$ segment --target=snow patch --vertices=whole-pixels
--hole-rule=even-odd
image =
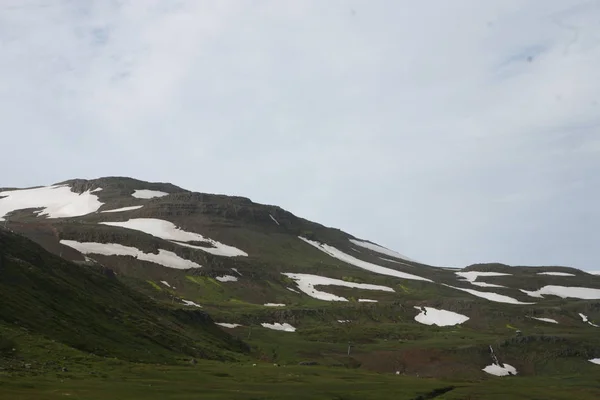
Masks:
[[[201,268],[202,266],[189,260],[181,258],[177,254],[160,248],[158,254],[150,253],[146,253],[136,248],[113,243],[81,242],[70,240],[61,240],[60,243],[75,249],[83,254],[97,254],[109,256],[131,256],[137,259],[150,262],[171,268],[180,269]]]
[[[348,320],[337,320],[338,323],[349,323],[352,321]]]
[[[295,332],[296,328],[291,325],[287,323],[282,323],[284,324],[278,323],[272,323],[274,324],[266,323],[261,323],[262,326],[266,328],[276,330],[288,332]]]
[[[530,318],[544,322],[552,323],[557,324],[559,322],[554,319],[548,318],[528,317]]]
[[[232,246],[229,246],[205,237],[200,234],[183,230],[177,227],[176,225],[169,221],[159,219],[147,218],[138,218],[136,219],[130,219],[124,222],[99,222],[101,224],[126,228],[143,232],[156,237],[170,241],[181,246],[197,249],[216,255],[229,257],[244,256],[249,255],[243,251]],[[198,241],[208,243],[214,247],[208,247],[196,246],[180,242],[191,242]]]
[[[600,365],[600,358],[593,358],[595,359],[590,359],[589,362],[593,362],[592,363]]]
[[[270,218],[278,225],[280,225],[280,223],[270,214],[269,213]]]
[[[238,278],[230,275],[225,275],[223,276],[217,276],[216,279],[217,280],[221,282],[234,282],[238,281]]]
[[[107,213],[122,212],[134,210],[139,209],[143,207],[143,205],[140,205],[136,206],[132,206],[124,207],[116,209],[101,211],[101,213]]]
[[[595,324],[590,321],[589,320],[587,316],[581,313],[579,313],[579,316],[582,318],[583,322],[587,323],[594,327],[600,327],[600,326]]]
[[[192,301],[187,300],[183,299],[181,299],[184,304],[188,306],[194,306],[200,308],[202,308],[202,306]]]
[[[230,269],[238,274],[238,275],[243,276],[236,268],[232,268]]]
[[[491,284],[483,282],[477,282],[478,277],[490,277],[512,275],[507,273],[490,272],[470,271],[466,272],[455,272],[455,274],[465,279],[462,279],[476,286],[485,287],[498,287],[502,288],[506,286],[504,286],[495,284]]]
[[[403,260],[411,261],[416,262],[416,261],[409,258],[399,253],[376,244],[367,241],[363,241],[354,239],[349,239],[349,241],[356,245],[373,251],[378,253]],[[394,260],[389,260],[392,261]]]
[[[171,286],[168,282],[163,280],[164,281],[161,281],[159,282],[166,286],[170,288],[171,288]]]
[[[487,366],[482,370],[491,375],[500,376],[517,375],[517,371],[516,368],[508,364],[504,363],[502,367],[498,364],[492,364]]]
[[[356,258],[337,249],[337,248],[301,237],[298,238],[331,256],[337,259],[360,268],[379,274],[406,279],[418,280],[432,282],[429,279],[395,270],[390,268],[384,267],[368,262]]]
[[[143,190],[135,190],[132,196],[139,199],[149,199],[167,196],[169,194],[168,193],[160,191],[141,189]]]
[[[358,302],[366,302],[371,303],[375,303],[379,302],[377,300],[367,299],[358,299]]]
[[[284,275],[296,281],[299,290],[314,298],[327,301],[348,301],[346,298],[342,297],[315,289],[315,286],[329,286],[327,285],[339,286],[369,290],[377,290],[389,292],[394,292],[394,289],[384,286],[377,285],[348,282],[342,280],[324,277],[316,275],[306,274],[282,273]]]
[[[103,190],[103,188],[99,187],[98,188],[91,190],[90,193],[95,193]]]
[[[539,273],[536,274],[540,275],[544,275],[557,276],[576,276],[575,274],[560,272],[543,272]]]
[[[297,294],[301,293],[297,291],[297,290],[290,287],[287,287],[285,288],[295,293],[299,293]]]
[[[467,316],[450,311],[428,307],[423,307],[415,306],[414,308],[421,311],[415,318],[416,321],[422,324],[428,325],[447,326],[452,326],[464,323],[470,318]]]
[[[82,216],[95,212],[104,204],[99,201],[97,196],[88,191],[79,194],[72,191],[70,186],[66,185],[57,185],[53,186],[28,189],[4,191],[0,192],[0,221],[3,221],[5,216],[14,211],[35,208],[43,208],[37,212],[38,216],[46,216],[49,218],[64,218]]]
[[[593,300],[600,299],[600,289],[596,289],[583,287],[567,287],[563,286],[547,285],[536,291],[529,291],[520,289],[520,291],[532,297],[541,298],[545,295],[551,295],[563,298],[573,298],[589,300]]]
[[[445,284],[442,285],[458,290],[463,291],[475,296],[487,299],[488,300],[496,302],[512,304],[520,304],[522,305],[533,304],[535,303],[522,302],[515,299],[511,297],[490,292],[484,292],[471,289],[461,288],[452,286]]]
[[[214,323],[217,325],[227,328],[237,328],[235,327],[243,326],[242,325],[234,323]]]
[[[287,305],[280,303],[279,303],[265,303],[264,306],[271,307],[283,307]]]

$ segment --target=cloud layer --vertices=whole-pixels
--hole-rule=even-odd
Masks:
[[[380,1],[226,1],[114,1],[4,0],[0,6],[0,114],[2,120],[0,186],[33,186],[74,178],[126,175],[153,181],[168,181],[192,190],[244,195],[256,201],[280,205],[303,217],[340,228],[431,264],[461,266],[475,262],[498,261],[513,264],[559,264],[598,269],[600,232],[600,73],[600,4],[596,1],[538,0]]]

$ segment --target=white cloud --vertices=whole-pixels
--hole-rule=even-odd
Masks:
[[[192,190],[246,195],[257,201],[278,204],[302,216],[341,228],[428,263],[459,265],[482,261],[543,264],[568,264],[585,268],[595,266],[600,193],[600,164],[597,154],[600,125],[600,83],[596,69],[600,62],[600,10],[596,2],[579,0],[411,1],[163,1],[79,2],[6,0],[0,6],[0,113],[3,125],[2,147],[12,149],[0,158],[0,187],[48,184],[70,178],[127,175],[155,181],[169,181]],[[199,187],[196,170],[207,170]]]

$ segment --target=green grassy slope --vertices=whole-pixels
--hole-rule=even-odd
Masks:
[[[75,265],[49,253],[29,240],[0,230],[0,321],[5,324],[22,327],[79,349],[99,355],[109,355],[136,361],[155,362],[172,362],[178,357],[186,356],[219,359],[235,359],[245,347],[241,342],[236,341],[217,327],[206,313],[196,310],[185,310],[178,307],[169,308],[153,301],[147,296],[137,293],[121,283],[109,270]]]

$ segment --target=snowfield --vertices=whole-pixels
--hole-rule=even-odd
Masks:
[[[291,325],[287,323],[279,324],[281,323],[272,323],[274,324],[266,323],[261,323],[262,326],[266,328],[276,330],[288,332],[295,332],[296,328]]]
[[[466,272],[455,272],[455,274],[463,278],[463,280],[468,282],[475,286],[486,287],[499,287],[501,288],[506,287],[501,285],[493,284],[483,282],[479,282],[476,280],[480,277],[492,277],[512,275],[507,273],[490,272],[470,271]]]
[[[61,240],[60,243],[73,248],[83,254],[97,254],[109,256],[131,256],[140,260],[152,262],[169,268],[182,269],[201,268],[202,266],[192,261],[180,257],[176,254],[167,250],[159,249],[159,254],[145,253],[138,249],[133,247],[124,246],[120,244],[110,243],[84,242],[79,242],[71,240]]]
[[[225,275],[223,276],[217,276],[216,279],[217,280],[221,282],[234,282],[238,281],[238,278],[230,275]]]
[[[394,292],[394,289],[385,286],[348,282],[337,279],[308,274],[282,273],[284,275],[296,281],[299,290],[316,299],[328,301],[348,301],[346,298],[342,297],[315,289],[315,286],[340,286],[368,290],[377,290],[389,292]]]
[[[532,297],[541,298],[545,295],[551,295],[563,298],[573,298],[589,300],[593,300],[600,299],[600,289],[587,288],[583,287],[571,287],[548,285],[536,291],[529,291],[520,289],[520,291]]]
[[[214,323],[217,325],[227,328],[237,328],[235,327],[243,326],[242,325],[234,323]]]
[[[559,276],[576,276],[575,274],[560,272],[542,272],[540,273],[536,273],[539,275]]]
[[[484,298],[491,301],[510,304],[519,304],[524,305],[533,304],[535,303],[523,302],[519,301],[511,297],[490,292],[483,292],[471,289],[461,288],[448,285],[443,283],[443,285],[457,290],[463,291],[478,297]]]
[[[414,319],[421,324],[430,325],[436,325],[441,327],[446,326],[452,326],[464,323],[470,318],[467,316],[450,311],[428,307],[424,307],[414,306],[414,308],[421,311]]]
[[[135,190],[132,196],[139,199],[149,199],[163,197],[169,195],[166,192],[150,190],[143,189],[141,190]]]
[[[502,367],[498,364],[493,364],[489,365],[482,369],[487,373],[490,374],[497,376],[500,376],[517,375],[517,371],[516,368],[508,364],[504,363],[504,367]]]
[[[67,185],[57,185],[45,187],[28,189],[5,191],[0,192],[0,221],[3,221],[5,216],[14,211],[35,208],[43,208],[38,212],[38,216],[46,216],[49,218],[64,218],[81,216],[96,212],[103,204],[99,201],[97,196],[88,191],[79,194],[71,191],[71,187]]]
[[[595,324],[590,321],[589,320],[587,316],[581,313],[579,313],[579,316],[582,318],[583,322],[587,323],[592,326],[595,327],[600,327],[600,326]]]
[[[339,260],[355,266],[359,268],[379,274],[405,279],[418,280],[432,282],[432,281],[426,278],[384,267],[358,259],[339,250],[337,248],[301,237],[298,238],[315,247],[325,253]]]
[[[109,213],[122,212],[134,210],[139,209],[143,207],[143,205],[140,205],[136,206],[132,206],[124,207],[116,209],[101,211],[101,213]]]
[[[200,250],[216,255],[229,257],[244,256],[249,256],[245,252],[232,246],[229,246],[205,237],[200,234],[183,230],[177,227],[176,225],[169,221],[159,219],[147,218],[138,218],[136,219],[130,219],[124,222],[100,222],[100,224],[125,228],[140,231],[156,237],[170,241],[181,246],[188,247]],[[207,243],[214,247],[208,247],[196,246],[180,242],[191,242],[198,241]]]
[[[381,254],[403,260],[411,261],[416,262],[416,261],[409,258],[399,253],[394,251],[370,242],[353,239],[349,239],[350,242],[361,247],[368,249]],[[393,261],[392,259],[388,261]]]
[[[182,300],[183,304],[187,305],[188,306],[194,306],[200,308],[202,308],[202,306],[192,301],[187,300],[183,299]]]
[[[539,321],[551,323],[558,324],[558,323],[559,322],[554,319],[549,318],[533,317],[528,317]]]

